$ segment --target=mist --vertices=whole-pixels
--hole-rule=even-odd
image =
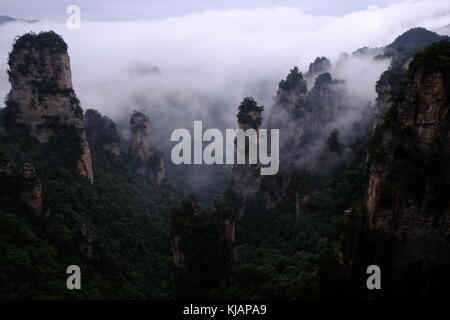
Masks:
[[[177,128],[191,128],[194,120],[202,120],[205,128],[214,127],[221,129],[237,127],[236,114],[239,103],[246,96],[251,96],[265,106],[264,119],[268,118],[274,95],[279,81],[286,76],[290,68],[297,65],[304,72],[316,56],[327,56],[334,64],[342,52],[351,52],[364,46],[377,47],[387,45],[409,28],[419,26],[431,29],[443,28],[450,20],[450,1],[404,1],[382,8],[370,7],[366,10],[355,12],[342,16],[316,16],[305,14],[298,9],[286,7],[210,11],[159,20],[118,22],[82,22],[81,30],[68,30],[65,25],[42,21],[36,24],[11,23],[0,26],[0,95],[4,97],[10,89],[6,74],[8,53],[11,49],[14,37],[30,31],[42,31],[53,30],[62,36],[68,44],[74,87],[84,109],[93,108],[117,121],[125,121],[134,109],[142,111],[149,115],[153,130],[153,144],[165,149],[170,143],[170,133]],[[336,70],[332,77],[346,80],[350,91],[361,100],[373,100],[375,96],[374,85],[381,72],[387,68],[387,62],[374,64],[370,59],[353,59],[346,66]]]

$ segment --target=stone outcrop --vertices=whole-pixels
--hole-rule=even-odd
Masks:
[[[258,106],[257,102],[251,97],[248,97],[243,100],[238,109],[237,120],[238,118],[239,129],[246,130],[251,128],[258,131],[260,127],[262,122],[262,118],[261,114],[264,109],[264,106]]]
[[[120,143],[118,142],[112,142],[110,143],[106,143],[102,145],[103,150],[104,150],[110,153],[115,156],[119,156],[120,154]]]
[[[313,154],[318,154],[323,146],[323,141],[330,133],[334,129],[332,125],[338,116],[343,114],[348,106],[345,85],[343,81],[334,80],[329,73],[323,73],[316,77],[313,88],[308,92],[307,88],[307,84],[301,73],[296,66],[285,79],[280,82],[278,91],[274,99],[274,103],[268,124],[269,128],[280,128],[280,140],[281,168],[297,163],[308,161],[307,157]]]
[[[235,240],[236,228],[236,224],[234,219],[224,219],[222,222],[224,233],[224,238],[230,243],[234,244]]]
[[[222,238],[227,242],[230,248],[233,252],[236,238],[236,216],[234,212],[226,203],[222,202],[221,198],[216,195],[213,200],[214,204],[214,208],[215,210],[213,215],[215,220],[215,223],[218,227],[221,233]],[[233,254],[234,257],[234,251]]]
[[[37,178],[36,174],[35,169],[31,164],[25,163],[22,169],[22,177],[21,198],[24,203],[26,203],[30,210],[39,216],[42,212],[43,201],[42,196],[43,185],[42,181]]]
[[[151,156],[150,143],[150,135],[151,133],[149,119],[147,116],[140,112],[135,111],[132,116],[130,120],[130,132],[131,136],[130,147],[130,154],[144,161]]]
[[[260,172],[260,163],[252,164],[249,163],[249,142],[246,138],[245,160],[245,164],[235,164],[233,167],[231,187],[232,192],[235,194],[238,204],[239,218],[243,215],[249,198],[251,198],[258,192],[261,179]],[[239,107],[237,117],[239,128],[245,131],[249,129],[254,129],[256,134],[258,134],[262,121],[263,106],[259,106],[253,98],[247,97],[242,102]]]
[[[330,73],[322,73],[315,79],[315,83],[308,96],[308,101],[309,107],[315,114],[316,117],[325,122],[333,120],[342,111],[344,102],[344,90],[340,90],[344,84],[344,82],[332,78]]]
[[[382,74],[376,85],[377,99],[374,112],[374,128],[378,125],[382,123],[384,115],[389,108],[398,100],[403,90],[403,84],[406,80],[407,72],[409,65],[415,53],[423,49],[427,46],[433,43],[444,40],[450,40],[450,37],[438,35],[437,33],[419,27],[410,29],[395,39],[392,43],[381,49],[381,51],[374,59],[391,59],[391,64],[389,69]]]
[[[272,127],[277,123],[280,127],[286,119],[277,119],[278,113],[285,111],[289,117],[289,118],[294,117],[298,118],[302,116],[305,111],[305,108],[307,96],[307,83],[302,74],[296,66],[290,72],[285,80],[281,80],[274,100],[273,110],[271,114],[271,118],[269,120],[269,126]]]
[[[353,57],[365,58],[369,58],[374,57],[380,55],[384,53],[384,48],[380,47],[374,48],[368,47],[364,47],[358,49],[351,53]]]
[[[85,224],[87,223],[82,223],[80,227],[80,231],[82,236],[82,240],[80,245],[80,249],[86,258],[90,259],[92,257],[93,239],[91,231],[89,230],[87,225]]]
[[[130,145],[129,154],[138,161],[137,170],[136,170],[139,175],[158,185],[160,185],[165,178],[165,160],[163,155],[155,149],[151,147],[150,140],[151,129],[149,119],[145,114],[135,111],[131,117],[130,122]]]
[[[295,200],[296,216],[297,220],[298,218],[298,217],[302,215],[303,208],[310,200],[310,195],[301,195],[301,193],[297,192],[295,195]]]
[[[386,112],[383,121],[375,130],[374,145],[369,155],[371,165],[368,190],[362,209],[346,212],[346,238],[344,242],[344,261],[353,279],[357,279],[368,265],[375,264],[380,266],[383,273],[386,293],[395,296],[425,296],[442,295],[450,283],[449,273],[450,267],[450,204],[448,196],[450,191],[450,70],[444,60],[450,58],[450,44],[446,42],[426,49],[424,54],[417,56],[410,65],[407,84],[399,100],[392,104]]]
[[[11,163],[8,158],[6,154],[0,149],[0,174],[6,175],[8,176],[12,174],[12,172],[13,172]]]
[[[309,77],[313,77],[316,75],[330,71],[332,66],[331,62],[328,58],[324,57],[317,57],[314,62],[310,63],[307,75],[305,76]]]
[[[116,124],[110,119],[106,116],[103,116],[98,112],[89,108],[85,113],[85,126],[87,139],[90,145],[98,147],[106,151],[115,156],[120,156],[120,137],[117,128]]]
[[[156,183],[157,185],[161,185],[166,176],[165,165],[165,160],[163,156],[161,155],[160,155],[156,157],[156,162],[155,169],[153,172],[153,179]]]
[[[93,182],[93,173],[91,156],[84,130],[83,112],[72,86],[70,63],[66,44],[62,38],[53,31],[36,34],[26,34],[17,39],[9,56],[9,79],[11,83],[11,90],[7,97],[6,105],[11,110],[16,124],[25,127],[40,143],[47,143],[51,137],[56,135],[65,128],[74,128],[77,132],[80,145],[80,155],[76,164],[79,174]]]
[[[87,141],[85,133],[83,132],[80,137],[82,142],[81,145],[81,155],[77,163],[78,173],[79,171],[80,176],[85,177],[92,183],[94,182],[94,175],[92,161],[91,153],[89,145]]]
[[[341,152],[329,154],[326,142],[326,138],[334,131],[337,139],[337,132],[333,126],[336,119],[348,110],[348,99],[345,82],[333,79],[329,73],[322,73],[316,77],[312,89],[308,92],[307,82],[298,68],[294,67],[290,72],[285,80],[281,80],[276,94],[268,123],[268,129],[280,129],[280,170],[276,179],[272,177],[261,177],[257,165],[235,165],[233,169],[232,184],[231,190],[234,194],[235,203],[240,219],[245,213],[247,208],[252,208],[264,199],[268,206],[273,206],[291,192],[285,188],[294,188],[293,193],[297,192],[290,168],[302,165],[314,170],[320,163],[322,171],[334,165],[335,159],[341,157]],[[254,124],[254,128],[259,130],[260,121],[253,124],[251,116],[242,117],[248,113],[240,109],[244,103],[240,107],[239,113],[243,120],[238,120],[240,128],[248,129]],[[261,118],[260,113],[252,111],[252,115],[257,119]],[[297,197],[301,198],[307,195],[299,193]],[[323,153],[329,156],[324,158]],[[326,165],[322,165],[327,161]]]

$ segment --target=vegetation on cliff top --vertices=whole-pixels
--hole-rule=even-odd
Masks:
[[[450,71],[450,41],[444,40],[446,41],[442,41],[434,43],[429,46],[422,51],[416,54],[413,59],[409,66],[409,71],[412,76],[417,70],[422,69],[427,72],[441,71],[445,73]]]
[[[406,54],[412,54],[433,43],[443,40],[450,40],[450,37],[440,35],[436,33],[420,27],[412,28],[396,38],[393,43],[387,46],[387,48],[395,49],[402,52]]]
[[[130,159],[124,154],[113,158],[100,147],[92,144],[91,149],[96,180],[94,184],[90,184],[73,170],[73,161],[79,157],[79,139],[77,135],[68,131],[52,137],[48,144],[42,145],[22,131],[17,129],[0,130],[0,147],[11,161],[13,171],[11,175],[0,175],[0,284],[0,299],[160,299],[173,297],[171,286],[172,268],[167,218],[171,207],[179,197],[177,192],[168,186],[157,187],[135,177]],[[21,168],[24,162],[32,164],[44,185],[43,196],[45,211],[49,210],[49,217],[34,215],[21,198]],[[83,272],[83,290],[66,290],[64,285],[67,265],[78,264]],[[88,240],[92,239],[92,257],[87,257],[85,250]],[[0,115],[4,115],[4,110],[0,110]],[[87,235],[82,229],[87,229]]]
[[[260,116],[255,119],[248,115],[249,112],[255,111],[260,113],[264,110],[264,106],[258,106],[257,102],[251,97],[245,97],[239,106],[238,111],[237,117],[239,123],[248,123],[258,125],[260,125],[262,121],[262,117]]]
[[[95,145],[100,147],[105,144],[112,143],[120,143],[120,138],[117,131],[117,126],[111,119],[106,116],[102,115],[97,111],[92,109],[88,109],[85,113],[85,125],[86,135],[90,144]]]
[[[212,298],[218,299],[223,297],[223,291],[231,275],[234,251],[233,244],[226,239],[223,223],[228,220],[234,222],[235,215],[232,209],[220,200],[216,200],[213,211],[202,209],[193,197],[182,202],[172,210],[170,218],[170,229],[172,238],[178,238],[178,249],[184,256],[184,265],[176,271],[175,286],[177,298],[199,299]]]
[[[53,31],[47,31],[38,33],[30,32],[18,37],[16,37],[13,46],[13,50],[11,54],[21,49],[31,46],[37,49],[41,49],[46,48],[54,52],[58,52],[62,53],[67,51],[67,45],[63,38],[59,35]]]
[[[450,37],[446,36],[442,36],[436,33],[420,27],[410,29],[399,36],[389,45],[384,48],[384,53],[377,56],[374,58],[377,59],[392,58],[392,66],[399,65],[401,68],[407,60],[426,47],[433,43],[445,40],[450,40]]]

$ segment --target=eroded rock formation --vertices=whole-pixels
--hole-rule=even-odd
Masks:
[[[347,226],[344,261],[353,278],[357,279],[368,265],[375,264],[380,266],[383,273],[386,293],[398,296],[425,296],[442,295],[450,282],[449,275],[450,263],[450,174],[450,69],[444,60],[450,58],[450,43],[445,42],[428,47],[424,53],[416,56],[410,66],[407,85],[398,101],[392,104],[387,111],[381,124],[376,128],[374,146],[368,155],[371,162],[369,184],[365,201],[362,209],[349,211],[346,215]]]
[[[138,160],[137,173],[142,176],[159,185],[161,184],[165,177],[165,163],[164,156],[155,149],[151,148],[150,139],[151,129],[149,119],[145,114],[135,111],[131,117],[130,122],[130,150],[129,152],[131,156]]]
[[[217,195],[214,199],[214,210],[209,213],[204,212],[198,205],[195,200],[187,200],[181,203],[179,207],[173,209],[171,219],[171,240],[173,255],[174,265],[183,270],[188,272],[196,272],[196,264],[203,255],[211,255],[222,260],[224,266],[231,263],[235,256],[236,218],[234,211],[224,202]],[[215,264],[215,261],[209,261],[208,264]],[[214,252],[209,251],[213,248]]]
[[[41,214],[43,204],[42,193],[43,186],[42,182],[36,175],[35,168],[28,163],[24,163],[22,170],[22,180],[21,197],[22,201],[26,204],[33,213],[37,214]]]
[[[76,164],[79,174],[93,182],[94,178],[90,150],[86,138],[84,129],[83,112],[72,86],[70,63],[66,44],[62,38],[53,31],[36,34],[26,34],[17,39],[9,56],[9,79],[11,83],[11,90],[7,97],[6,105],[10,109],[16,124],[27,128],[32,136],[42,143],[47,143],[51,137],[59,134],[59,132],[68,128],[76,130],[80,146],[80,154]]]
[[[134,112],[130,120],[130,131],[131,135],[130,148],[130,154],[144,161],[151,156],[150,145],[150,135],[151,133],[149,119],[147,116],[140,112]]]
[[[345,82],[333,79],[329,73],[323,73],[316,77],[312,89],[308,92],[307,83],[296,66],[291,71],[287,78],[279,83],[279,88],[274,99],[274,104],[268,124],[269,128],[280,128],[280,151],[282,163],[281,168],[297,163],[313,164],[324,148],[324,140],[335,128],[334,122],[338,116],[342,116],[349,110],[348,105],[349,100],[346,90]]]
[[[120,137],[117,130],[116,124],[110,119],[106,116],[103,116],[98,112],[89,108],[85,113],[85,121],[86,135],[90,145],[93,146],[97,146],[102,149],[116,156],[120,156]]]
[[[80,249],[86,258],[90,259],[92,257],[93,243],[93,238],[92,233],[89,229],[86,223],[82,223],[80,227],[81,237],[82,235],[82,240],[80,245]]]
[[[331,62],[328,58],[324,57],[317,57],[314,62],[310,63],[307,75],[305,76],[309,77],[313,77],[317,75],[322,73],[329,72],[331,68]]]

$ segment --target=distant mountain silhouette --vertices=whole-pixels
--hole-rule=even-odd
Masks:
[[[34,23],[40,21],[36,19],[30,20],[28,20],[19,18],[9,17],[11,16],[0,15],[0,25],[10,22],[17,22]]]

